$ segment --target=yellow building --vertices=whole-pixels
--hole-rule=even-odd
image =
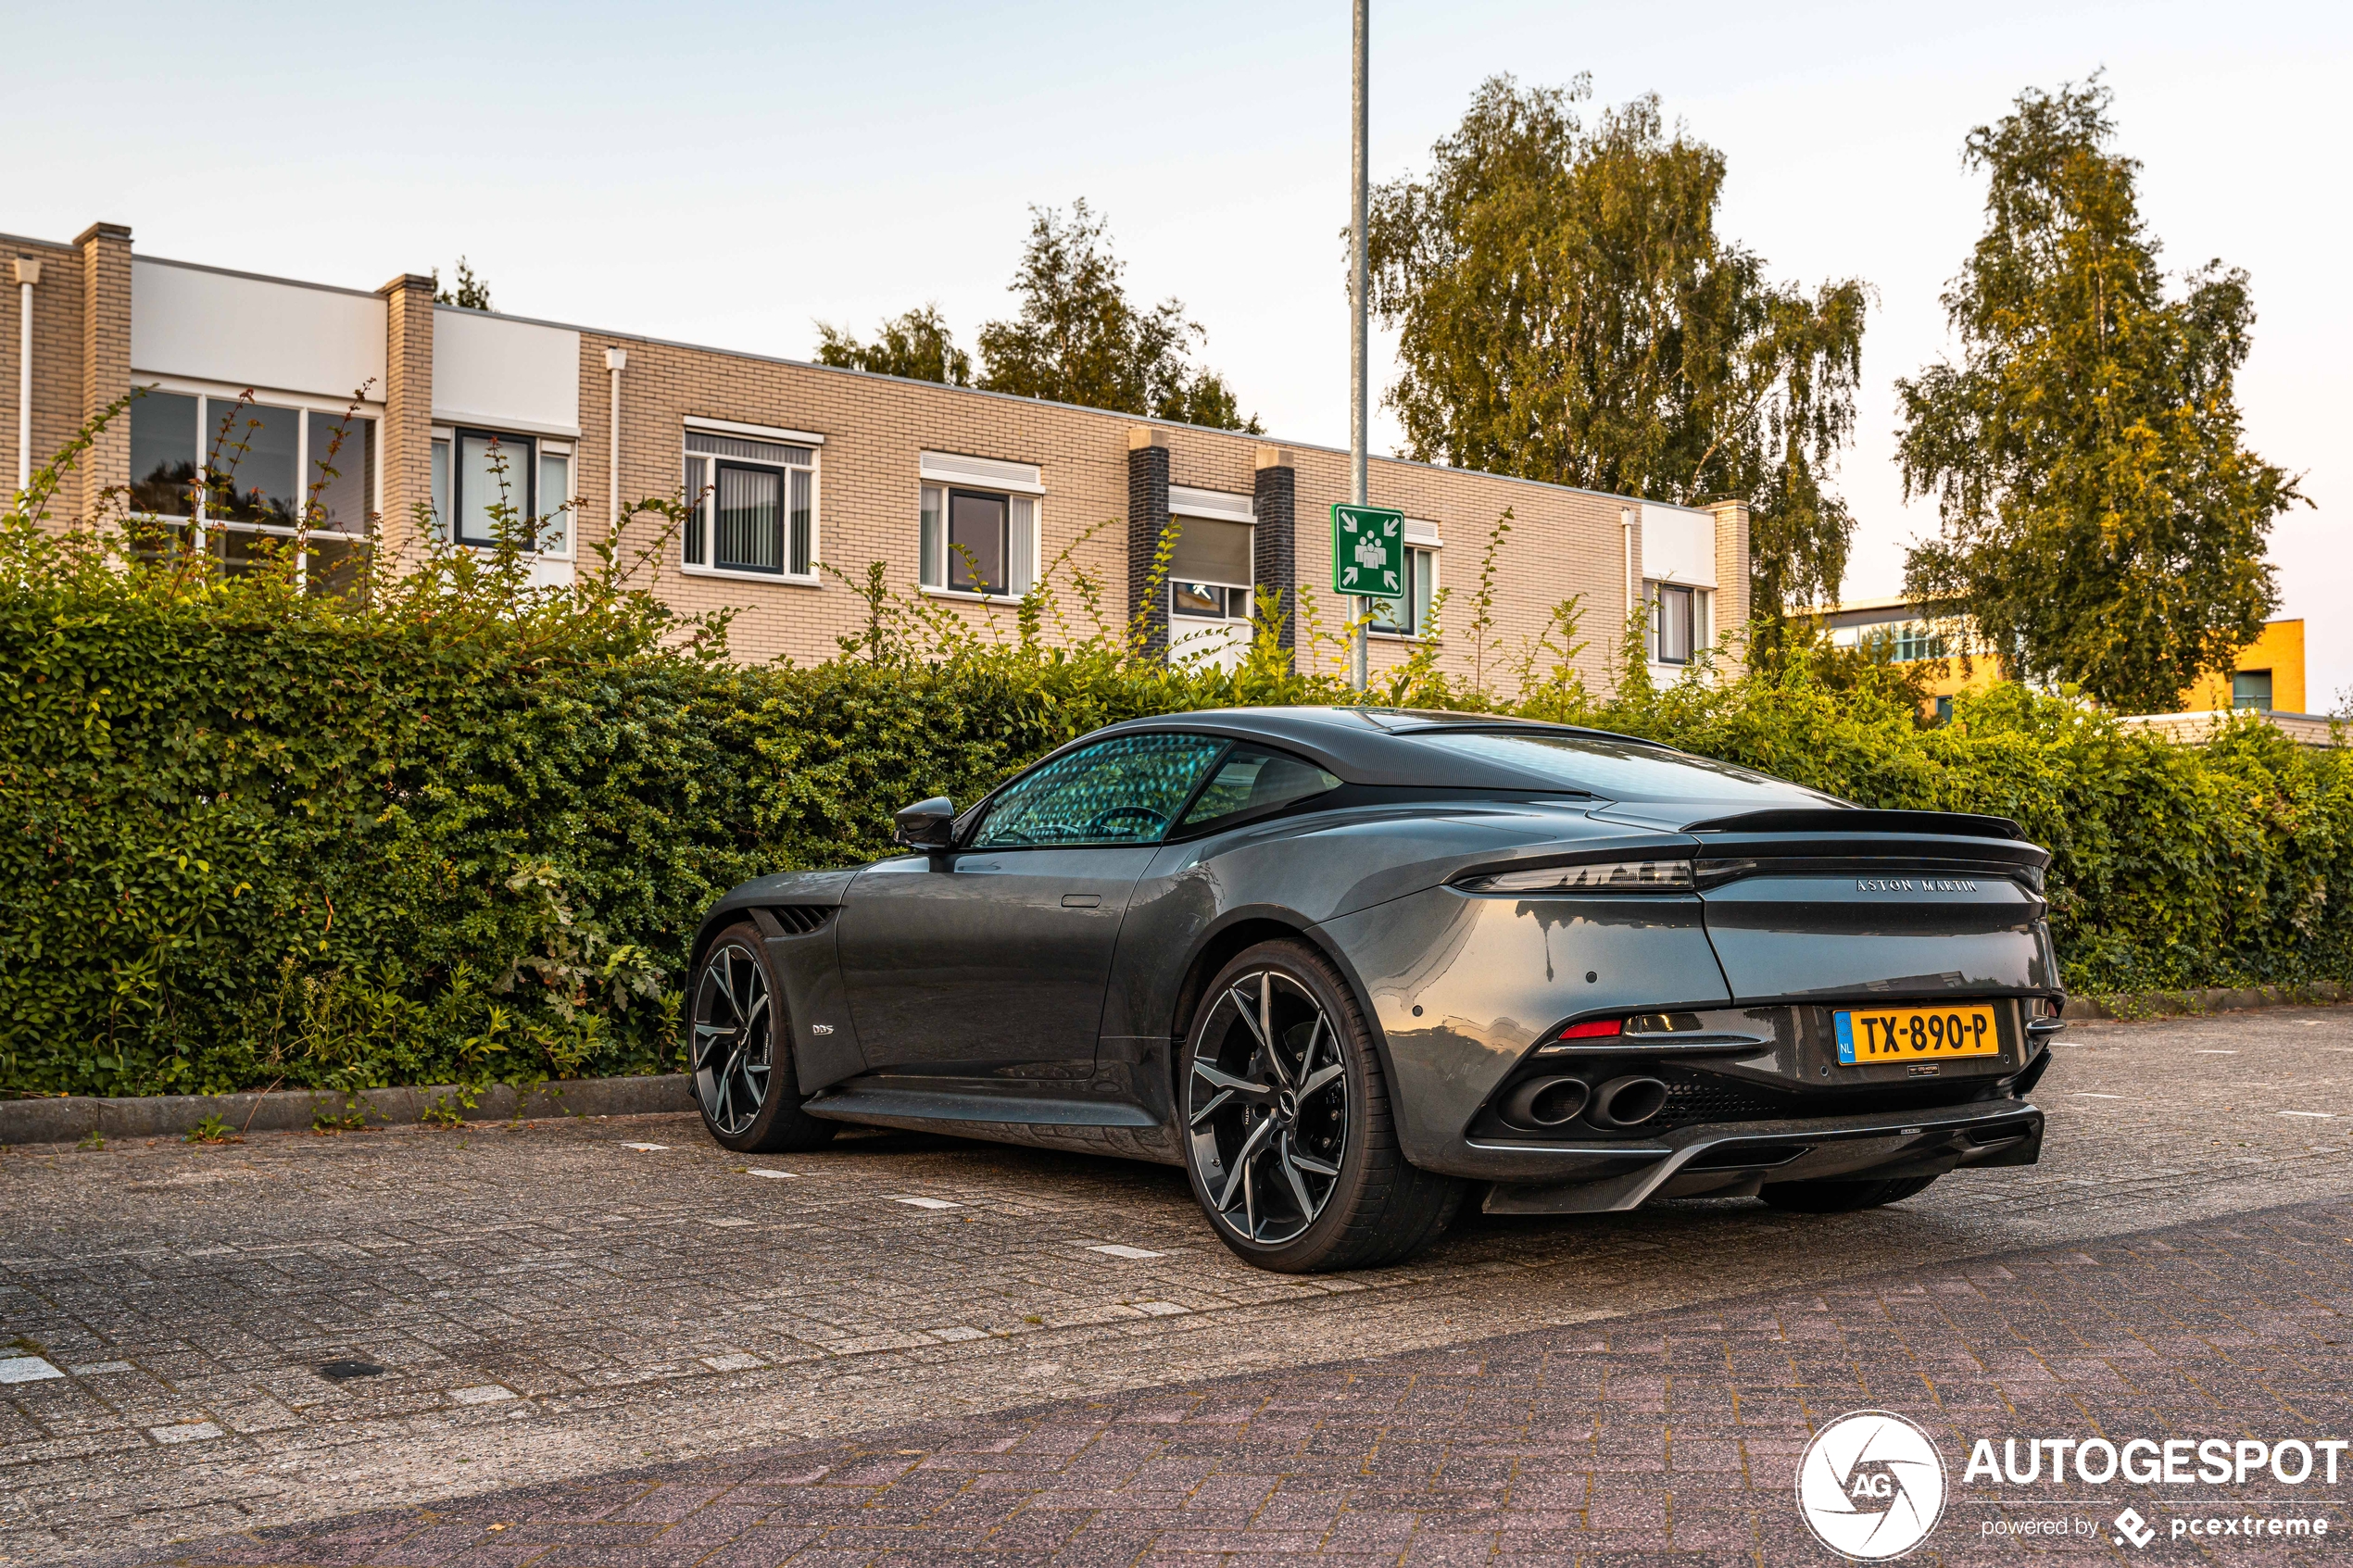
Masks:
[[[2004,678],[1996,659],[1966,613],[1898,596],[1845,602],[1821,614],[1821,622],[1834,646],[1860,647],[1875,640],[1887,643],[1896,662],[1940,660],[1943,666],[1926,684],[1939,718],[1948,717],[1954,696],[1986,689]],[[2258,638],[2240,650],[2231,669],[2207,673],[2186,693],[2181,711],[2199,714],[2243,708],[2297,716],[2306,713],[2304,621],[2300,618],[2267,621]]]
[[[2240,650],[2230,671],[2211,673],[2202,678],[2184,697],[2183,710],[2196,712],[2244,708],[2296,714],[2308,713],[2305,671],[2305,622],[2301,618],[2268,621],[2257,639]]]
[[[1859,648],[1878,640],[1887,643],[1895,662],[1942,661],[1925,684],[1938,719],[1949,718],[1955,696],[1985,690],[2004,678],[1997,660],[1969,616],[1949,608],[1899,596],[1847,601],[1822,614],[1821,622],[1833,646]]]

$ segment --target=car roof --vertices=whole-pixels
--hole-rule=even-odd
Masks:
[[[1321,706],[1238,708],[1179,712],[1126,721],[1089,734],[1082,741],[1131,733],[1175,731],[1265,741],[1305,756],[1348,783],[1378,785],[1483,788],[1564,793],[1557,778],[1448,749],[1410,744],[1415,735],[1451,733],[1517,734],[1591,737],[1671,753],[1673,749],[1654,741],[1599,730],[1488,714],[1390,708]]]

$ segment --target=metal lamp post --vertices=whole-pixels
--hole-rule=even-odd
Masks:
[[[1351,503],[1359,508],[1368,504],[1367,468],[1368,427],[1367,370],[1368,366],[1368,11],[1369,0],[1353,0],[1353,42],[1352,119],[1353,160],[1351,395]],[[1368,599],[1361,596],[1353,597],[1353,687],[1360,693],[1366,689]]]

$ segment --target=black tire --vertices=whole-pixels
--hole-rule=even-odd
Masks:
[[[687,999],[687,1051],[693,1095],[709,1135],[725,1148],[743,1153],[789,1152],[816,1148],[834,1138],[837,1124],[807,1116],[801,1110],[782,992],[758,928],[746,922],[723,930],[704,953]]]
[[[1254,1266],[1283,1273],[1331,1272],[1401,1262],[1435,1242],[1453,1221],[1466,1189],[1460,1180],[1419,1171],[1404,1160],[1395,1135],[1388,1087],[1364,1015],[1347,984],[1327,960],[1302,942],[1277,941],[1257,945],[1231,960],[1206,988],[1182,1053],[1176,1096],[1189,1179],[1213,1230],[1230,1249]]]
[[[1765,1185],[1759,1197],[1768,1205],[1787,1211],[1821,1214],[1851,1212],[1902,1201],[1929,1187],[1938,1177],[1932,1175],[1873,1180],[1802,1182]]]

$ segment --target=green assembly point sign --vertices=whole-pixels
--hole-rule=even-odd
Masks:
[[[1397,509],[1338,503],[1332,506],[1334,591],[1343,595],[1395,598],[1404,592],[1405,546],[1403,513]]]

